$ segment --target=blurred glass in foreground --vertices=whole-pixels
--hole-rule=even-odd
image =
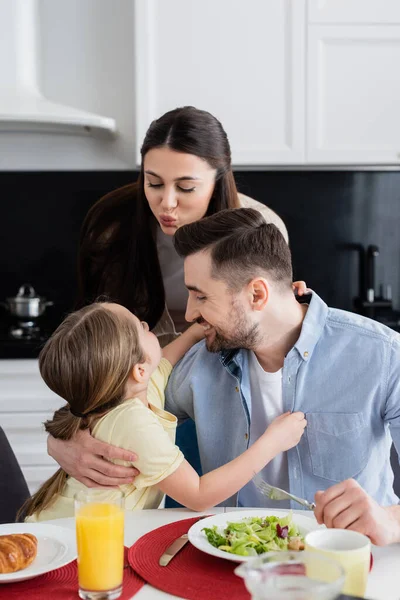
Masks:
[[[254,600],[332,600],[338,597],[341,592],[344,581],[344,572],[341,566],[333,560],[322,557],[316,553],[305,551],[301,552],[283,552],[269,553],[243,563],[235,569],[235,573],[244,579],[246,587]]]

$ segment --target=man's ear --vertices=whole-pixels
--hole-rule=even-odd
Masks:
[[[268,301],[269,297],[269,288],[267,280],[263,278],[258,278],[252,280],[249,284],[249,293],[251,305],[252,309],[259,311],[264,309]]]
[[[134,380],[138,383],[143,383],[147,382],[148,378],[149,378],[148,367],[147,363],[137,363],[132,369],[132,376]]]

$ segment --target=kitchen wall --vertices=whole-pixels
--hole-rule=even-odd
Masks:
[[[392,285],[394,306],[400,309],[400,172],[302,171],[283,172],[239,171],[235,174],[240,191],[258,199],[278,212],[287,224],[293,256],[295,278],[303,279],[332,306],[351,310],[353,297],[358,295],[358,258],[356,253],[345,248],[348,243],[376,244],[381,250],[377,258],[376,281]],[[75,271],[76,251],[81,223],[89,207],[106,192],[136,179],[137,173],[126,171],[109,171],[105,172],[0,172],[0,299],[15,294],[22,283],[30,282],[40,294],[54,301],[56,306],[48,312],[52,325],[56,324],[73,305],[75,290]],[[6,313],[0,311],[0,323]]]

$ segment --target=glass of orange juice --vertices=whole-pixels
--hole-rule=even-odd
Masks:
[[[89,489],[75,494],[75,508],[78,562],[79,595],[82,600],[113,600],[119,598],[122,592],[124,552],[124,494],[119,490],[112,490]]]

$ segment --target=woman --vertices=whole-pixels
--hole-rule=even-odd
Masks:
[[[268,222],[274,222],[281,230],[287,241],[287,231],[281,219],[270,209],[252,199],[238,194],[231,166],[231,156],[228,138],[219,121],[209,113],[189,106],[172,110],[151,123],[141,148],[142,164],[137,182],[109,193],[92,207],[84,221],[79,256],[79,296],[78,307],[91,303],[104,294],[128,308],[142,320],[146,321],[159,338],[162,347],[188,326],[184,318],[187,298],[183,272],[183,261],[173,249],[172,237],[177,228],[223,209],[244,206],[258,209]],[[301,281],[294,285],[303,293],[306,287]]]
[[[137,182],[113,191],[98,201],[90,210],[83,225],[79,255],[79,294],[78,307],[90,304],[102,295],[126,307],[142,321],[146,321],[164,347],[189,325],[185,321],[187,294],[184,284],[183,263],[173,248],[172,238],[175,231],[180,227],[226,208],[245,206],[258,209],[268,222],[274,222],[281,230],[287,241],[287,231],[281,219],[272,211],[260,203],[238,194],[231,165],[231,154],[228,138],[220,122],[208,112],[188,106],[170,111],[151,123],[141,149],[142,162]],[[121,449],[112,448],[82,432],[66,443],[49,437],[48,450],[65,471],[89,487],[96,485],[120,485],[131,481],[134,469],[109,464],[104,457],[130,461],[132,456]],[[194,463],[193,451],[181,436],[180,443]],[[303,281],[294,284],[301,296],[307,289]],[[194,427],[185,432],[193,447]]]

